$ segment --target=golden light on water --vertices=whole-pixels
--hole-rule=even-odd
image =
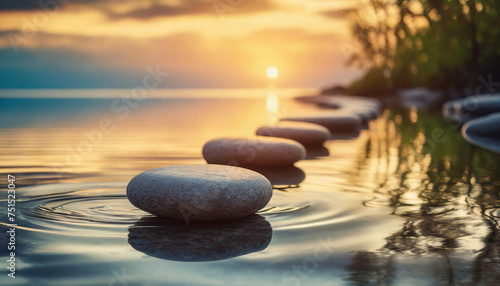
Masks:
[[[416,123],[418,119],[418,109],[414,106],[412,106],[410,110],[410,112],[409,117],[412,123]]]
[[[278,68],[274,66],[270,66],[270,68],[269,66],[266,72],[268,78],[273,79],[277,78],[279,76],[279,72]]]
[[[270,92],[267,97],[266,102],[266,107],[269,113],[270,112],[277,112],[279,107],[279,102],[277,97],[275,93],[274,92]]]
[[[278,122],[279,120],[279,112],[280,105],[278,97],[276,92],[272,90],[269,90],[267,95],[266,102],[266,108],[268,112],[268,124],[274,124]]]

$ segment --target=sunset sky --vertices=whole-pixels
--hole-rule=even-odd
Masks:
[[[275,84],[280,87],[321,87],[339,83],[346,84],[361,75],[359,68],[345,65],[346,58],[355,48],[350,35],[349,23],[345,12],[362,4],[362,0],[195,0],[186,1],[166,0],[154,1],[112,0],[41,0],[48,5],[42,7],[37,0],[0,0],[0,88],[129,88],[138,84],[146,72],[144,67],[160,65],[162,69],[170,73],[169,79],[162,84],[163,88],[230,88],[263,87],[270,83],[265,73],[268,67],[275,66],[280,70]]]

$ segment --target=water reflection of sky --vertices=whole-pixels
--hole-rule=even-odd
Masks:
[[[2,124],[8,123],[8,128],[1,129],[1,174],[14,173],[18,178],[18,250],[19,284],[31,283],[57,285],[122,285],[161,284],[188,285],[192,284],[333,285],[349,284],[430,285],[451,281],[474,284],[498,281],[498,256],[499,156],[469,146],[451,125],[442,123],[440,115],[387,111],[356,139],[330,141],[326,145],[326,151],[301,162],[289,170],[267,171],[279,184],[269,205],[260,212],[261,218],[247,222],[236,222],[238,233],[230,223],[211,228],[197,227],[191,235],[179,227],[169,240],[169,224],[163,226],[132,206],[125,197],[125,186],[134,175],[146,169],[175,164],[203,163],[201,148],[205,141],[218,136],[250,136],[259,125],[271,122],[278,116],[295,113],[312,108],[284,98],[276,91],[257,97],[242,99],[147,99],[123,120],[109,109],[112,99],[57,99],[47,100],[1,99],[2,110],[14,102],[21,108],[0,114]],[[98,128],[102,118],[110,118],[114,124],[113,131],[102,136],[89,152],[77,153],[82,141],[91,140],[83,132]],[[200,260],[208,253],[226,259],[203,262],[177,262],[179,257]],[[435,129],[441,129],[447,138],[443,141],[432,135]],[[224,243],[224,239],[241,240],[241,243]]]

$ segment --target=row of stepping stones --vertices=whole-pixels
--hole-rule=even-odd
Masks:
[[[127,197],[134,206],[156,216],[184,220],[187,224],[191,221],[202,221],[235,219],[254,214],[268,204],[273,194],[273,186],[267,177],[253,170],[260,168],[283,168],[292,166],[296,162],[305,158],[308,149],[320,146],[326,141],[339,136],[352,135],[357,136],[362,128],[379,115],[381,108],[380,102],[370,98],[347,96],[309,96],[296,98],[300,101],[324,107],[330,110],[320,110],[312,114],[306,114],[281,118],[280,123],[272,126],[263,126],[257,129],[255,138],[218,138],[211,140],[204,145],[202,153],[208,165],[183,165],[163,167],[146,171],[133,178],[127,186]]]
[[[443,114],[448,120],[457,122],[462,125],[461,130],[463,136],[465,140],[472,144],[500,154],[500,94],[487,95],[471,96],[464,99],[457,99],[446,102],[443,106]]]

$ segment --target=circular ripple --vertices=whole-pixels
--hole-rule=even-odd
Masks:
[[[108,224],[130,224],[137,220],[137,216],[134,212],[134,208],[127,205],[127,201],[125,196],[102,196],[98,197],[91,197],[77,198],[67,197],[63,199],[46,199],[42,204],[29,209],[24,212],[25,215],[37,219],[51,220],[71,223],[88,222],[92,222]]]
[[[128,232],[128,227],[143,218],[151,215],[133,206],[128,200],[125,193],[126,183],[101,183],[97,184],[81,183],[73,184],[50,184],[28,187],[18,193],[18,207],[20,211],[17,220],[19,227],[27,230],[69,235],[90,236],[125,236]],[[258,213],[263,216],[280,220],[284,218],[292,219],[300,217],[300,213],[309,208],[309,204],[303,202],[292,194],[280,191],[275,191],[275,197],[278,203],[271,203]]]
[[[101,184],[92,186],[87,184],[65,184],[64,189],[59,186],[49,184],[26,189],[26,191],[19,191],[17,206],[20,211],[16,222],[21,229],[61,234],[97,236],[123,236],[127,231],[127,227],[148,214],[132,206],[125,195],[125,186],[121,184]]]
[[[151,217],[153,216],[133,206],[128,200],[125,193],[126,183],[74,183],[72,184],[48,184],[24,188],[18,192],[18,211],[17,223],[20,228],[32,231],[69,235],[111,237],[122,237],[128,235],[128,228],[144,217]],[[289,229],[303,229],[321,227],[327,225],[339,223],[353,219],[353,210],[356,205],[348,204],[343,200],[321,201],[308,199],[309,194],[319,192],[312,197],[323,197],[327,195],[324,191],[310,190],[306,192],[297,189],[289,192],[275,190],[271,202],[257,214],[264,216],[272,225],[273,229],[277,231]]]

